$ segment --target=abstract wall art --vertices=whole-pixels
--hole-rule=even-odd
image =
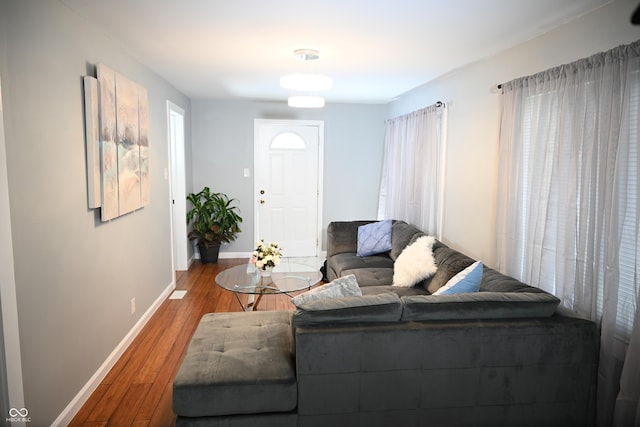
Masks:
[[[146,89],[105,65],[99,63],[97,67],[98,111],[98,145],[99,161],[98,174],[88,172],[90,188],[99,188],[99,204],[90,200],[89,207],[101,207],[101,221],[107,221],[136,210],[150,203],[149,155],[148,127],[149,115]],[[87,138],[87,163],[89,163],[89,138]],[[92,119],[86,118],[87,128]],[[85,111],[88,115],[91,111],[85,107]],[[99,186],[94,180],[99,179]],[[87,90],[85,86],[85,99]]]

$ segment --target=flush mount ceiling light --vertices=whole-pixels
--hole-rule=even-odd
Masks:
[[[332,78],[323,75],[312,73],[295,73],[281,77],[280,82],[281,87],[298,93],[292,94],[288,99],[288,105],[292,107],[303,108],[322,108],[325,104],[324,99],[315,92],[331,89],[332,85]],[[319,54],[317,50],[309,49],[300,49],[294,51],[295,57],[306,62],[311,62],[319,59]]]

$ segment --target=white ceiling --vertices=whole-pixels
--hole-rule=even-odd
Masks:
[[[325,93],[328,102],[385,103],[406,92],[450,71],[511,47],[605,4],[611,0],[197,0],[60,0],[78,14],[99,27],[137,58],[188,96],[195,99],[235,97],[270,100],[285,100],[289,92],[279,87],[279,78],[284,74],[308,69],[329,75],[334,79],[334,87]],[[293,51],[300,48],[313,48],[320,51],[320,59],[311,63],[295,59]]]

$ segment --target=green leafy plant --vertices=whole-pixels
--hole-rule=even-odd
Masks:
[[[199,244],[207,248],[214,245],[218,245],[224,242],[230,242],[236,239],[238,234],[241,230],[239,224],[243,221],[238,212],[240,208],[232,205],[237,199],[230,199],[225,193],[212,193],[209,187],[204,187],[204,189],[198,193],[191,193],[187,196],[187,200],[193,205],[192,209],[187,212],[187,224],[193,223],[193,227],[188,236],[191,240],[197,239]]]

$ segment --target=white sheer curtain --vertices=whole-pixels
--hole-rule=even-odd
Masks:
[[[387,121],[379,204],[379,219],[391,218],[405,221],[436,237],[440,237],[442,200],[443,193],[444,151],[445,105],[438,103],[420,110]]]
[[[639,226],[640,192],[640,132],[640,41],[579,61],[507,83],[503,85],[497,216],[496,262],[499,269],[524,281],[553,293],[562,300],[562,305],[597,322],[602,332],[598,376],[597,421],[599,426],[640,426],[640,323],[638,311],[640,283],[640,230]]]

